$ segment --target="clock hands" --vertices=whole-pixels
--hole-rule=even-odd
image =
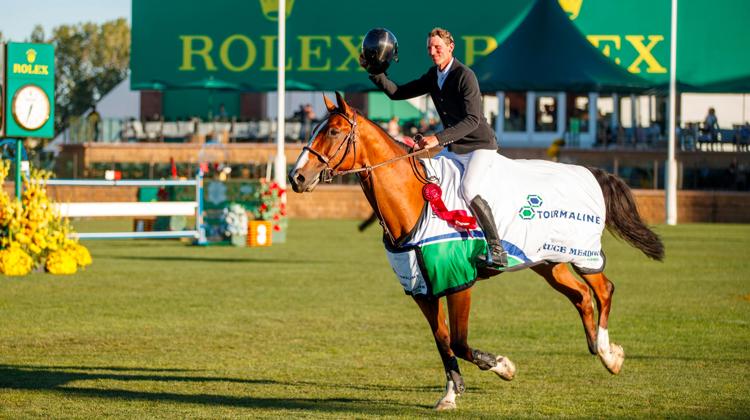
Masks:
[[[31,116],[32,111],[34,104],[35,103],[32,103],[29,108],[29,109],[27,116],[26,121],[28,124],[29,119]]]

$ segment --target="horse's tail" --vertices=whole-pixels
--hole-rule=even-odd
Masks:
[[[661,261],[664,256],[664,247],[660,237],[645,224],[639,214],[630,189],[621,179],[600,169],[589,167],[599,184],[603,193],[606,209],[606,227],[613,233],[641,251],[650,258]]]

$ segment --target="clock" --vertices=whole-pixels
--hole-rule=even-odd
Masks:
[[[33,131],[42,127],[48,120],[50,116],[50,100],[46,93],[39,87],[35,85],[25,85],[16,91],[11,104],[11,109],[15,122],[22,128],[26,130]]]

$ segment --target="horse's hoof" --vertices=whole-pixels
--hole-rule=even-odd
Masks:
[[[496,365],[489,370],[498,375],[502,380],[511,381],[515,377],[516,371],[516,367],[514,363],[507,358],[502,356],[497,356],[496,361]]]
[[[434,408],[436,411],[455,410],[457,407],[455,400],[452,400],[440,399],[436,404]]]
[[[600,349],[598,353],[600,359],[607,370],[612,374],[616,375],[620,373],[624,360],[624,352],[623,348],[619,345],[611,343],[608,352]]]
[[[454,380],[450,379],[446,382],[445,392],[441,398],[437,402],[434,407],[435,410],[439,411],[456,409],[456,399],[460,394]],[[460,375],[454,371],[450,371],[456,373],[456,375],[460,381],[461,385],[461,392],[463,392],[463,380]]]

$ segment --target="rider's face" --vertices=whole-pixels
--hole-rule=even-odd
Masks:
[[[428,39],[427,47],[428,53],[433,61],[441,70],[450,62],[454,48],[454,43],[446,44],[444,40],[437,36],[433,36]]]

